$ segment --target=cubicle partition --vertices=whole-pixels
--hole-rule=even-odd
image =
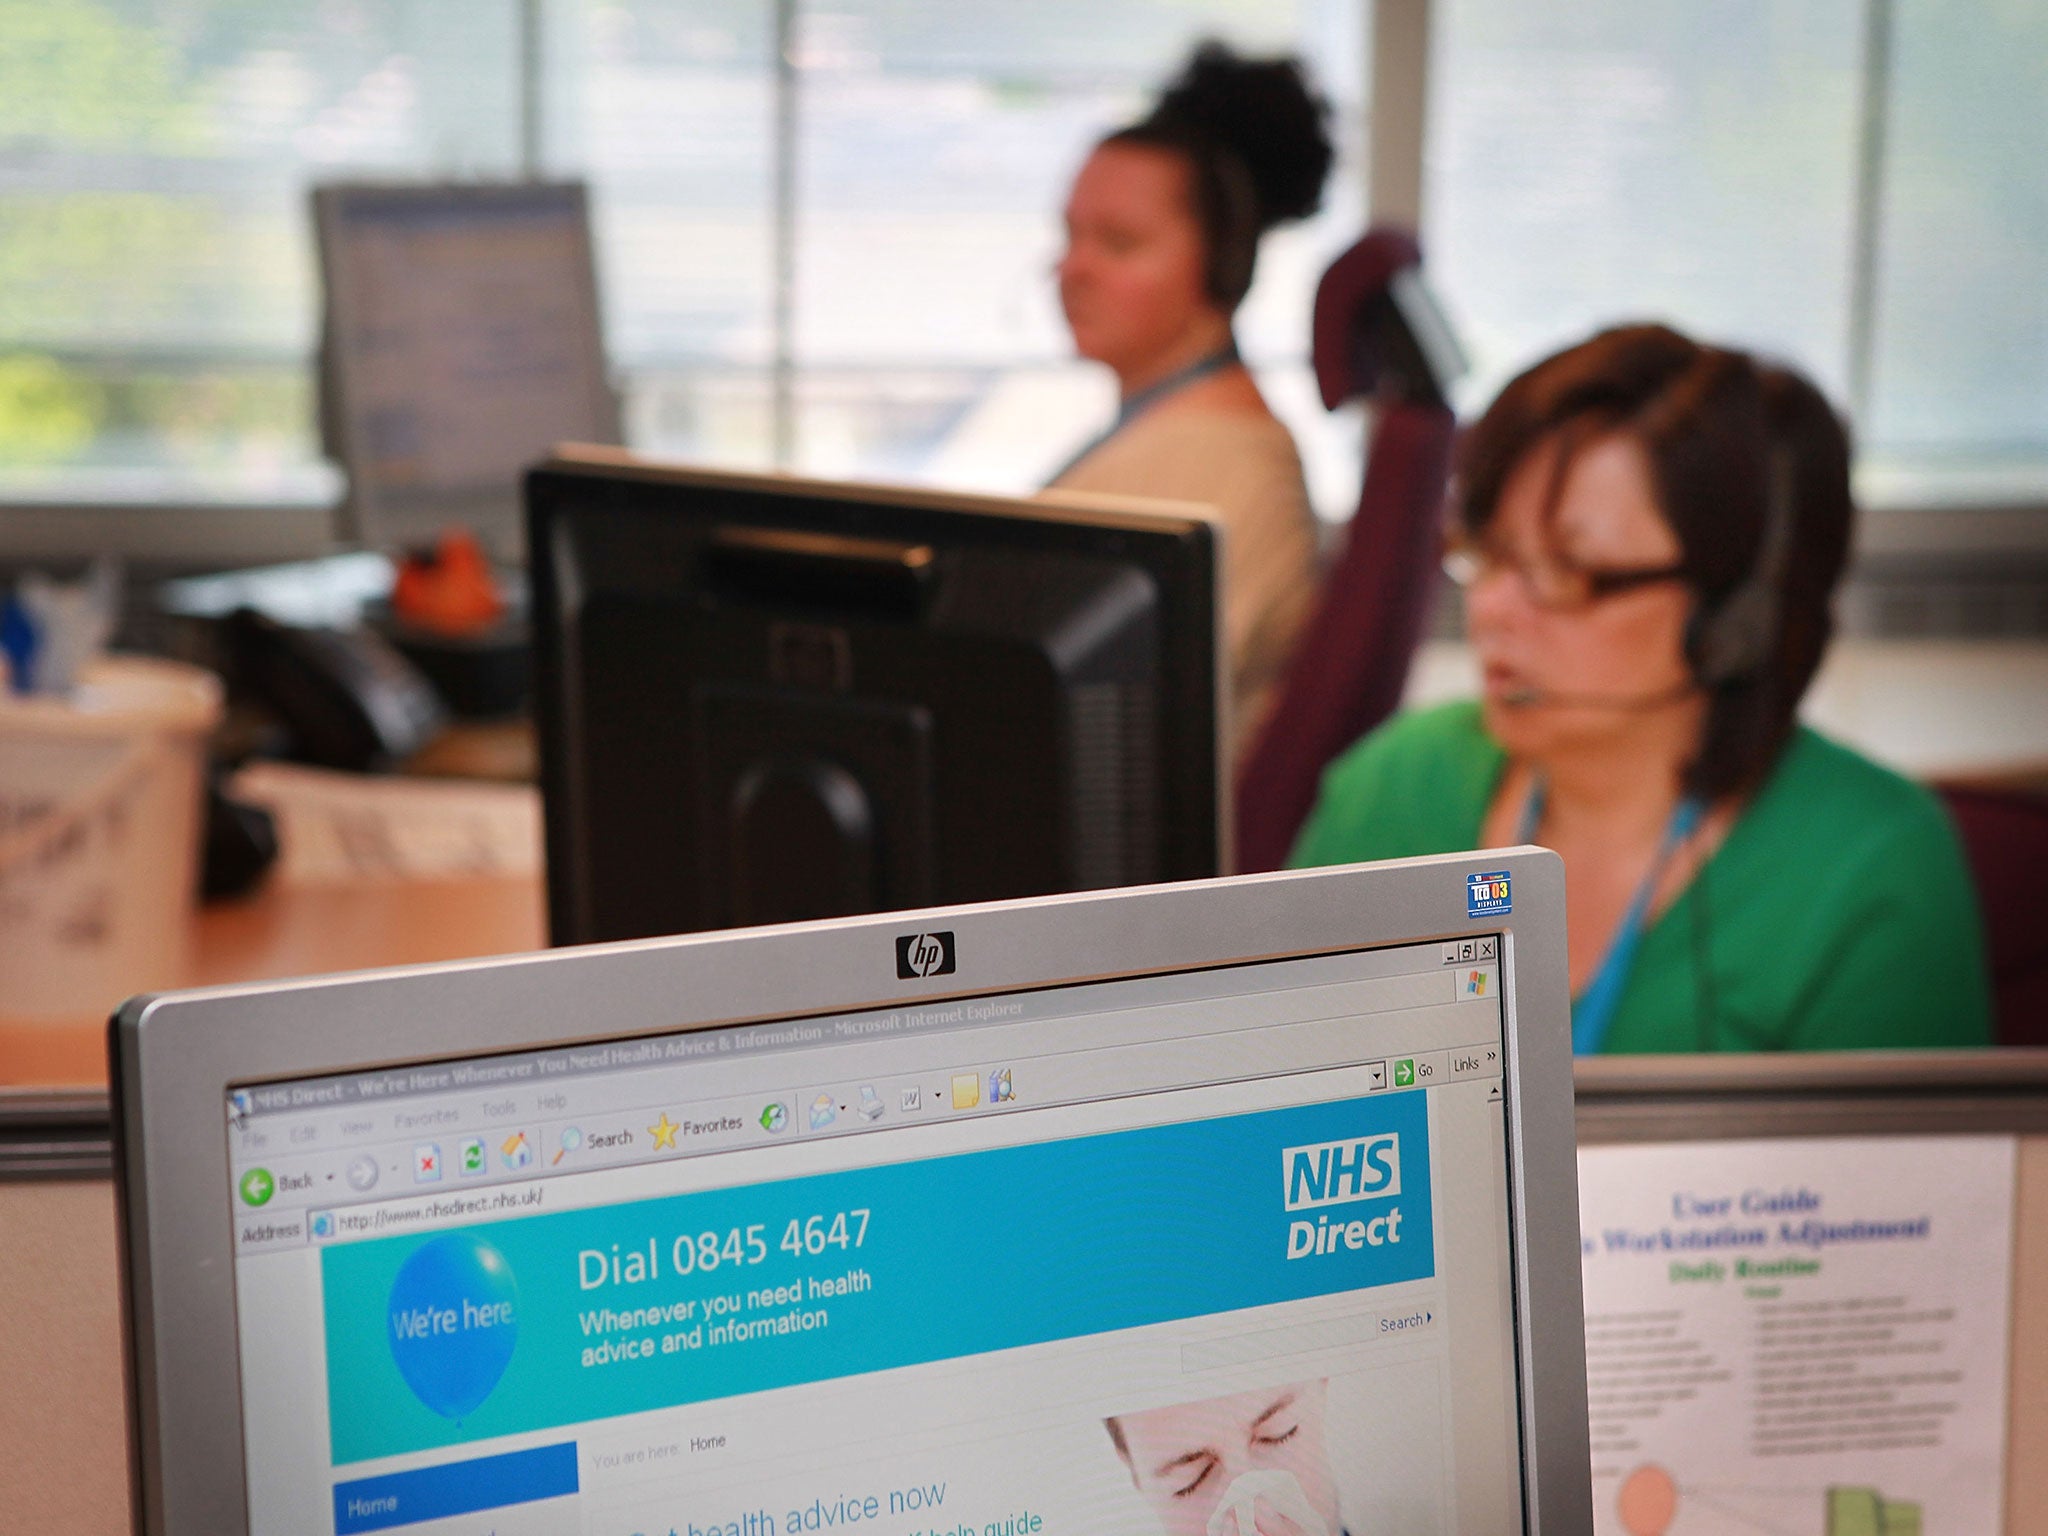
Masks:
[[[115,1535],[130,1530],[116,1228],[108,1104],[104,1091],[0,1089],[0,1384],[0,1528]]]
[[[1602,1058],[1577,1065],[1581,1205],[1596,1506],[1602,1530],[1645,1536],[1772,1532],[1867,1536],[1944,1531],[2048,1532],[2048,1054],[2017,1052]]]
[[[1603,1059],[1579,1064],[1577,1089],[1599,1530],[1634,1536],[1688,1536],[1775,1531],[1801,1536],[1887,1536],[1943,1530],[2003,1530],[2007,1536],[2048,1536],[2048,1153],[2048,1053],[1986,1053]],[[100,1093],[0,1090],[0,1382],[0,1505],[12,1528],[118,1533],[130,1529],[114,1208],[106,1098]]]

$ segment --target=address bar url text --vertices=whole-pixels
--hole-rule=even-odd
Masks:
[[[536,1185],[523,1189],[498,1191],[468,1196],[430,1197],[365,1207],[332,1209],[312,1213],[311,1236],[316,1240],[366,1236],[430,1224],[533,1211],[543,1204],[544,1186]]]

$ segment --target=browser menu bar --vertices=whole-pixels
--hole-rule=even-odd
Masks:
[[[974,1062],[939,1071],[833,1082],[757,1096],[649,1103],[592,1115],[508,1115],[472,1128],[460,1113],[417,1117],[410,1134],[369,1146],[338,1145],[274,1155],[250,1144],[235,1149],[234,1173],[239,1249],[270,1248],[365,1234],[341,1224],[350,1206],[367,1206],[396,1197],[473,1194],[487,1196],[540,1179],[791,1141],[850,1135],[906,1125],[1191,1088],[1213,1083],[1357,1066],[1368,1093],[1423,1090],[1501,1074],[1499,1036],[1448,1049],[1407,1049],[1362,1063],[1355,1061],[1355,1021],[1316,1021],[1283,1030],[1266,1029],[1202,1041],[1199,1062],[1180,1040],[1010,1062]]]

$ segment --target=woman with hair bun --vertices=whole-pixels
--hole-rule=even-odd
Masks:
[[[1146,117],[1103,138],[1080,168],[1065,209],[1067,246],[1058,267],[1059,295],[1079,356],[1108,365],[1117,377],[1122,402],[1115,423],[1053,479],[1054,489],[1152,496],[1206,503],[1224,524],[1223,617],[1238,739],[1254,726],[1314,595],[1315,529],[1295,445],[1260,393],[1235,348],[1231,319],[1250,287],[1260,237],[1269,227],[1316,211],[1333,156],[1324,103],[1310,91],[1297,60],[1247,60],[1215,42],[1204,43]]]

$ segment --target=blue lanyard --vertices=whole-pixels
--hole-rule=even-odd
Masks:
[[[1658,850],[1636,890],[1595,976],[1572,1006],[1573,1048],[1575,1055],[1595,1055],[1601,1050],[1621,1001],[1645,927],[1654,892],[1673,854],[1699,827],[1706,810],[1699,798],[1687,795],[1674,807]],[[1540,778],[1531,792],[1523,812],[1516,839],[1519,844],[1532,842],[1541,818],[1545,796]]]
[[[1141,413],[1162,399],[1241,360],[1234,336],[1221,348],[1124,399],[1112,424],[1077,451],[1049,478],[1048,484],[1056,482],[1112,438]]]

